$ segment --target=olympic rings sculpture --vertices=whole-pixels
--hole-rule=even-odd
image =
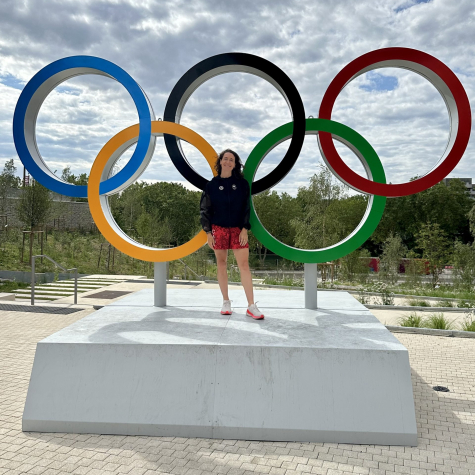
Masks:
[[[275,86],[289,105],[293,121],[272,131],[255,146],[245,163],[244,176],[249,182],[252,194],[258,194],[274,186],[285,177],[297,161],[306,134],[317,134],[322,157],[337,178],[355,190],[369,195],[367,209],[361,222],[351,234],[335,245],[316,250],[304,250],[285,245],[270,235],[259,220],[251,200],[251,224],[253,232],[266,248],[287,259],[307,263],[317,263],[338,259],[358,248],[371,236],[383,215],[386,197],[407,196],[424,190],[439,182],[452,171],[460,160],[468,144],[471,128],[471,112],[468,97],[458,78],[444,63],[424,52],[407,48],[385,48],[364,54],[352,61],[339,72],[325,92],[317,119],[306,119],[302,100],[294,84],[282,70],[272,63],[255,55],[240,53],[220,54],[201,61],[184,74],[173,89],[166,104],[163,121],[156,121],[152,107],[144,92],[128,73],[113,63],[97,57],[75,56],[61,59],[48,65],[37,73],[24,88],[16,105],[13,122],[13,133],[16,150],[24,166],[37,181],[54,192],[73,197],[87,197],[93,219],[105,238],[119,250],[133,257],[147,261],[160,262],[178,259],[195,251],[206,243],[206,234],[202,231],[185,244],[172,249],[157,249],[140,244],[129,237],[118,227],[109,208],[107,196],[122,191],[139,178],[148,165],[154,153],[156,138],[162,135],[170,158],[181,175],[202,191],[208,181],[192,168],[181,149],[179,139],[194,145],[207,160],[212,170],[217,153],[205,139],[179,123],[184,106],[191,95],[199,86],[212,77],[229,72],[245,72],[259,76]],[[411,182],[399,184],[387,184],[383,167],[377,153],[362,136],[347,126],[331,120],[332,109],[339,94],[346,85],[361,74],[381,67],[396,67],[414,71],[429,80],[444,98],[450,117],[450,132],[447,147],[438,164],[427,174]],[[98,74],[113,78],[124,86],[134,101],[139,117],[139,123],[116,134],[101,150],[93,163],[87,187],[67,183],[55,176],[45,163],[36,144],[36,119],[42,104],[50,92],[63,81],[83,74]],[[261,162],[273,148],[289,138],[289,147],[279,165],[265,177],[255,182],[254,177]],[[368,178],[362,177],[351,170],[337,153],[332,139],[339,140],[350,148],[362,162]],[[136,149],[125,167],[114,176],[110,176],[113,165],[128,148],[136,143]]]

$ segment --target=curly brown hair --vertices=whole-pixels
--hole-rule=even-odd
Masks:
[[[235,159],[235,167],[232,171],[232,173],[235,177],[242,178],[243,178],[243,172],[242,174],[243,165],[239,156],[236,152],[230,149],[225,149],[218,155],[217,160],[214,167],[217,172],[218,176],[221,176],[221,172],[222,168],[221,165],[221,161],[225,153],[231,153],[234,155]]]

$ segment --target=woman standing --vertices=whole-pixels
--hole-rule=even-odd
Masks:
[[[201,198],[200,213],[202,227],[207,234],[208,244],[215,252],[217,264],[218,283],[223,297],[222,315],[232,315],[231,303],[228,293],[227,259],[228,249],[232,249],[234,253],[240,272],[241,280],[248,302],[247,315],[255,319],[263,319],[264,317],[254,302],[253,287],[251,273],[249,267],[249,252],[248,237],[250,210],[250,192],[249,185],[242,175],[242,163],[238,154],[228,148],[219,154],[215,167],[218,174],[207,184]]]

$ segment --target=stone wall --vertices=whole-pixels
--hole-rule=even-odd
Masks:
[[[49,227],[58,229],[85,230],[96,229],[90,212],[88,202],[82,202],[70,201],[69,197],[52,193],[53,202],[50,214],[50,218],[46,224]],[[10,189],[4,208],[4,211],[0,213],[8,215],[8,225],[12,227],[23,227],[18,219],[17,212],[18,202],[22,193],[22,189]],[[4,225],[4,219],[0,219],[0,225]]]

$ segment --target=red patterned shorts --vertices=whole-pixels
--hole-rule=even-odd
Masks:
[[[241,249],[250,248],[248,243],[242,247],[239,242],[239,237],[241,229],[237,227],[228,228],[219,226],[212,224],[212,233],[215,240],[215,249],[219,250],[236,249]]]

